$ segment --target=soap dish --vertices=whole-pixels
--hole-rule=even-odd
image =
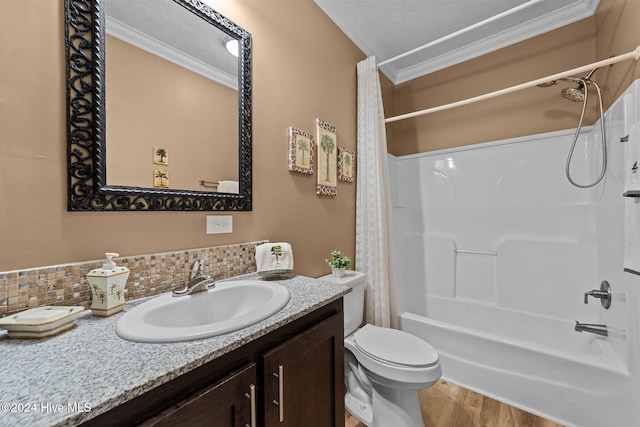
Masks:
[[[73,322],[84,309],[82,306],[44,306],[31,309],[0,319],[0,328],[7,329],[9,338],[45,338],[57,334],[73,327]]]
[[[281,270],[259,271],[257,273],[260,279],[265,280],[285,280],[294,277],[293,270],[287,269],[283,269]]]

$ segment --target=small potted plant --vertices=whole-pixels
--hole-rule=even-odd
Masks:
[[[335,251],[335,250],[331,252],[331,258],[325,260],[332,268],[332,273],[333,277],[339,278],[344,277],[345,273],[345,269],[351,265],[351,259],[347,256],[342,256],[341,251]]]

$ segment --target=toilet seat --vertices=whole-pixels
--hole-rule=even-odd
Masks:
[[[420,389],[429,387],[441,377],[441,371],[437,351],[429,344],[419,338],[405,332],[388,328],[383,328],[367,324],[350,336],[345,341],[345,348],[353,353],[357,360],[367,372],[370,379],[375,382],[398,388]]]
[[[388,328],[377,327],[373,325],[367,324],[354,333],[354,340],[357,348],[369,357],[383,363],[394,366],[405,367],[424,368],[432,366],[438,363],[438,354],[433,346],[421,339],[404,331]]]

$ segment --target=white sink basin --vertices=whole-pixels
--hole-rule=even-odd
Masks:
[[[262,321],[284,307],[290,299],[289,291],[281,284],[257,280],[238,280],[238,281],[217,282],[215,288],[185,296],[175,297],[170,293],[165,294],[137,306],[125,313],[118,321],[116,327],[116,334],[126,340],[149,343],[181,342],[211,337],[235,331]]]

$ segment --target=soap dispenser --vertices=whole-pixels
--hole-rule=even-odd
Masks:
[[[117,266],[111,258],[120,256],[116,253],[106,253],[107,262],[103,264],[102,268],[93,269],[86,275],[92,294],[92,302],[91,309],[94,315],[106,317],[122,311],[125,303],[125,290],[126,282],[130,273],[129,269],[123,266]]]

